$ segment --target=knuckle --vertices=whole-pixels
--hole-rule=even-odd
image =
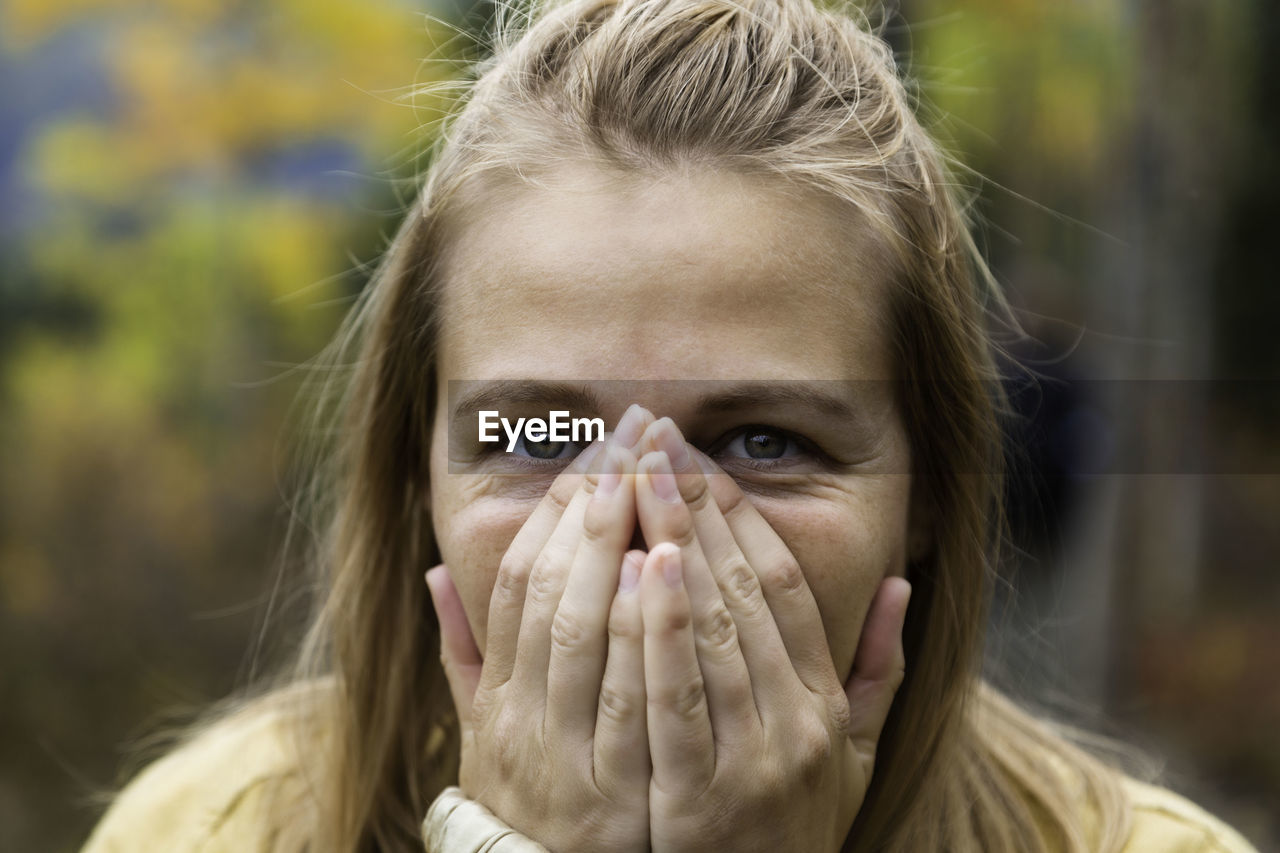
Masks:
[[[795,592],[804,587],[805,583],[803,572],[798,563],[791,555],[788,554],[779,558],[768,565],[762,574],[762,582],[770,588],[786,592]]]
[[[555,557],[552,553],[544,550],[535,561],[528,577],[527,586],[527,595],[536,603],[544,603],[555,598],[558,591],[558,574]]]
[[[656,691],[649,701],[653,704],[672,713],[683,720],[692,720],[705,713],[706,703],[704,684],[702,677],[698,676],[682,683],[672,684]]]
[[[760,592],[760,582],[751,566],[743,559],[735,559],[723,570],[722,579],[724,590],[736,600],[742,602],[752,601]]]
[[[729,477],[720,477],[716,480],[724,481],[725,485],[716,496],[722,515],[728,520],[732,520],[748,510],[750,506],[743,491],[736,486]]]
[[[603,719],[618,725],[630,723],[638,717],[640,708],[637,697],[619,688],[615,684],[602,684],[599,699],[599,716]]]
[[[676,512],[672,515],[668,539],[684,553],[693,547],[697,543],[696,531],[691,514],[684,505],[676,506]]]
[[[738,651],[738,636],[735,622],[727,608],[720,604],[709,613],[700,631],[703,646],[708,652],[722,658],[731,656]]]
[[[705,509],[712,496],[706,478],[702,476],[685,477],[686,482],[682,491],[686,503],[692,513],[698,513]]]
[[[814,720],[808,725],[800,727],[794,734],[793,747],[796,765],[800,778],[810,785],[818,783],[826,773],[834,750],[834,746],[831,735],[827,728]]]
[[[580,650],[588,638],[589,632],[580,617],[562,607],[558,609],[553,618],[550,631],[550,636],[553,650],[560,653],[573,654]]]
[[[529,568],[527,561],[520,555],[508,551],[503,557],[500,563],[496,583],[497,588],[505,595],[512,597],[522,594],[524,586],[528,580]]]
[[[546,494],[545,499],[557,517],[563,514],[567,510],[579,484],[577,477],[582,476],[569,468],[564,471],[556,480]]]
[[[500,705],[492,691],[482,687],[476,691],[472,704],[472,718],[476,727],[481,728],[488,724],[490,718]]]
[[[515,776],[519,770],[520,764],[519,751],[513,740],[505,739],[495,741],[492,746],[493,760],[495,768],[500,775],[507,778]]]
[[[666,611],[657,622],[657,631],[663,635],[670,635],[680,633],[690,629],[691,623],[691,615],[688,609],[683,607]]]
[[[852,714],[848,699],[842,690],[837,690],[826,696],[826,705],[828,717],[834,730],[842,734],[848,734],[852,721]]]

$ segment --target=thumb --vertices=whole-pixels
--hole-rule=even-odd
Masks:
[[[905,659],[902,636],[904,622],[911,591],[911,584],[901,577],[887,577],[881,584],[870,606],[864,625],[850,676],[845,685],[845,693],[851,707],[849,735],[864,764],[869,779],[873,767],[877,744],[894,698],[905,676]]]
[[[460,725],[465,732],[472,727],[472,706],[481,671],[483,661],[473,636],[458,592],[445,565],[441,564],[426,572],[426,579],[440,627],[441,658],[452,697],[459,716]]]

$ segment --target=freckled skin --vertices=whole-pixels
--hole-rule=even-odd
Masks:
[[[585,165],[553,172],[547,188],[520,187],[493,204],[479,205],[445,257],[437,403],[431,454],[432,520],[443,562],[449,565],[480,648],[484,651],[489,598],[502,555],[541,497],[540,491],[478,474],[450,474],[447,457],[447,383],[449,379],[528,378],[555,380],[618,379],[890,379],[894,376],[885,321],[886,284],[863,233],[829,203],[812,196],[781,193],[756,179],[703,171],[676,178],[608,178]],[[817,601],[839,677],[847,678],[869,601],[883,576],[905,574],[908,541],[920,542],[922,519],[911,508],[909,441],[895,407],[887,404],[874,457],[856,471],[822,473],[773,489],[742,488],[799,561]],[[604,417],[611,430],[629,403],[636,402],[684,427],[693,405],[675,392],[656,399],[608,399]]]

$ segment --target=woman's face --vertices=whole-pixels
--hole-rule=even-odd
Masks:
[[[838,674],[847,677],[870,598],[884,575],[903,575],[908,556],[926,546],[926,524],[912,509],[909,444],[889,380],[894,377],[886,324],[887,281],[871,244],[830,201],[778,192],[759,179],[705,171],[677,177],[616,178],[582,165],[553,173],[542,188],[521,185],[472,213],[451,242],[441,270],[444,291],[438,353],[439,389],[431,445],[431,518],[442,560],[450,569],[483,653],[490,595],[503,553],[575,448],[546,464],[498,444],[480,445],[476,411],[451,409],[474,391],[488,392],[485,406],[513,419],[568,408],[574,417],[601,417],[611,431],[631,402],[673,419],[688,440],[732,475],[798,560],[817,601]],[[513,386],[488,380],[527,380],[521,402],[503,397]],[[552,384],[584,389],[595,400],[565,399]],[[450,394],[450,380],[466,380],[467,394]]]

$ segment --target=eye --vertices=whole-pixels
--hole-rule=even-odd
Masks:
[[[511,455],[544,461],[566,461],[575,457],[582,449],[581,445],[572,442],[550,441],[529,441],[527,436],[522,435],[513,450]]]
[[[804,451],[798,439],[786,431],[768,426],[748,426],[737,433],[724,445],[721,452],[726,455],[740,458],[765,461],[795,457]]]

